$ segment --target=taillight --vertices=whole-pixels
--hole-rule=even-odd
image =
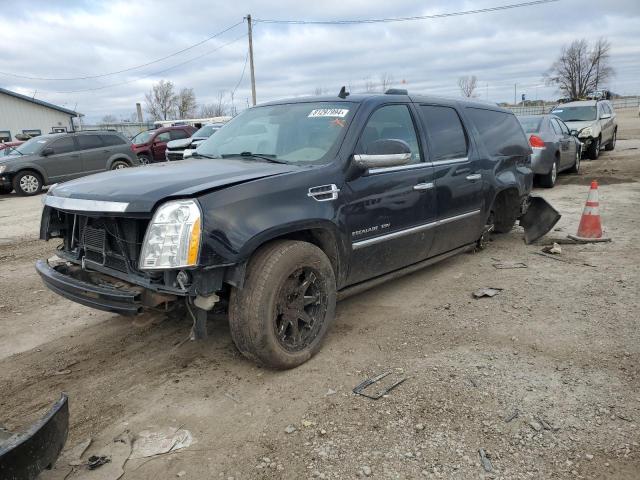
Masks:
[[[130,148],[133,153],[135,153],[135,148],[133,144],[130,144]]]
[[[531,135],[529,138],[529,142],[531,147],[534,148],[545,148],[545,142],[539,136],[535,135]]]

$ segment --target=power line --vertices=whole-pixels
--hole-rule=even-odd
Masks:
[[[215,38],[233,29],[242,24],[244,20],[239,22],[211,35],[203,40],[178,51],[172,53],[160,58],[146,63],[120,70],[102,74],[77,77],[59,78],[52,78],[29,76],[0,71],[0,75],[31,80],[54,81],[69,81],[94,79],[125,73],[152,65],[181,54],[210,41]]]
[[[246,33],[214,49],[192,58],[174,65],[165,69],[147,74],[130,80],[102,86],[87,89],[64,91],[49,91],[49,93],[63,94],[87,92],[100,90],[133,83],[142,79],[161,74],[202,58],[209,55],[248,36]]]
[[[235,95],[235,93],[240,85],[243,79],[245,72],[249,56],[249,51],[247,50],[244,63],[239,81],[237,83],[233,89],[231,93],[231,96]]]
[[[532,6],[556,2],[561,0],[536,0],[527,2],[479,9],[453,12],[429,15],[419,16],[389,18],[375,19],[326,20],[289,20],[267,19],[254,19],[254,22],[277,24],[310,25],[343,25],[362,24],[385,23],[424,20],[478,14],[512,9]]]

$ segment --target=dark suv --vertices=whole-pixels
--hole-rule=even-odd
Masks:
[[[169,141],[189,138],[196,132],[196,128],[189,125],[165,127],[141,132],[132,138],[133,148],[141,163],[146,164],[166,161],[165,152]]]
[[[59,294],[87,306],[133,316],[147,308],[168,310],[184,304],[193,320],[192,336],[205,336],[207,312],[215,308],[227,308],[232,338],[243,355],[274,368],[292,368],[309,359],[318,349],[333,320],[337,299],[478,246],[488,231],[508,232],[519,217],[526,233],[533,227],[538,237],[550,229],[560,216],[542,200],[529,198],[533,176],[530,163],[531,148],[514,114],[492,105],[396,93],[358,96],[341,92],[340,96],[285,100],[245,110],[197,148],[193,159],[114,174],[105,173],[57,186],[45,196],[40,238],[62,238],[57,259],[37,262],[36,268],[47,286]],[[535,223],[545,213],[543,224]]]
[[[139,164],[132,150],[132,144],[124,137],[115,131],[88,131],[86,132],[51,134],[35,137],[12,149],[9,155],[0,157],[0,194],[5,194],[15,190],[17,194],[26,196],[38,194],[43,186],[73,179],[95,173],[134,166]]]

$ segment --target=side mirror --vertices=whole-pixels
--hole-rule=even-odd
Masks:
[[[602,119],[606,119],[611,118],[611,114],[607,113],[603,113],[600,118]]]
[[[570,135],[576,137],[578,136],[578,130],[573,129],[571,130],[570,131]]]
[[[380,168],[407,165],[411,160],[411,150],[408,144],[402,140],[392,139],[382,139],[371,143],[364,154],[358,154],[354,155],[354,163],[359,167],[366,170],[374,168]]]
[[[53,148],[49,147],[45,147],[41,152],[41,156],[45,156],[44,157],[54,154],[54,152]]]

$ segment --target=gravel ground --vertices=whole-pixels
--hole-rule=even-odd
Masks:
[[[145,429],[180,427],[190,429],[195,441],[190,447],[146,460],[127,460],[123,479],[204,478],[242,479],[357,478],[571,478],[636,479],[640,477],[639,303],[640,271],[638,239],[640,217],[635,210],[640,197],[640,118],[621,111],[619,145],[596,161],[585,161],[580,175],[562,175],[555,189],[538,191],[564,215],[556,228],[539,245],[524,245],[521,230],[495,237],[484,251],[459,256],[339,303],[336,321],[320,354],[294,371],[276,372],[262,369],[243,359],[234,348],[224,316],[212,319],[207,341],[182,343],[189,330],[188,321],[151,317],[135,322],[68,302],[45,290],[33,269],[35,259],[49,256],[55,246],[37,241],[39,199],[2,196],[0,234],[0,330],[0,424],[13,429],[34,419],[63,391],[70,393],[71,421],[67,450],[89,437],[94,439],[85,456],[113,451],[113,439],[127,430],[133,436]],[[601,213],[610,244],[562,245],[562,253],[552,258],[537,255],[543,246],[575,233],[591,179],[600,180]],[[408,379],[380,400],[373,400],[350,393],[366,377],[391,370],[390,379]],[[44,480],[65,478],[71,469],[62,458],[53,471],[42,474]],[[105,467],[92,471],[78,469],[67,478],[107,478]],[[494,298],[472,299],[472,291],[488,286],[503,288]],[[498,262],[523,262],[528,268],[495,269]]]

